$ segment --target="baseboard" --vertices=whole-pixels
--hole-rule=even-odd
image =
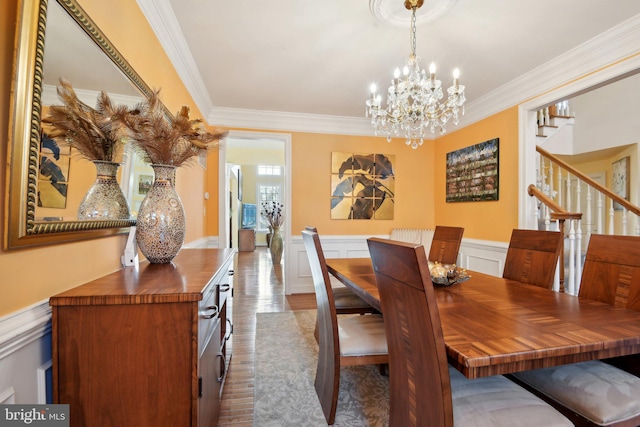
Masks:
[[[218,248],[218,236],[206,236],[201,238],[183,245],[184,248]]]

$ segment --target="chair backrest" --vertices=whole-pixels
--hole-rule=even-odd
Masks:
[[[318,233],[314,231],[304,230],[302,233],[303,240],[307,254],[314,284],[317,306],[318,341],[320,352],[325,351],[329,355],[334,354],[328,359],[334,359],[335,363],[339,363],[340,352],[336,309],[328,270]]]
[[[459,249],[464,231],[464,228],[458,227],[440,226],[436,226],[429,252],[428,259],[435,262],[436,261],[445,264],[455,264],[457,260]]]
[[[504,278],[515,280],[525,283],[552,289],[559,256],[562,249],[563,235],[559,232],[553,231],[513,229],[506,257],[503,274]]]
[[[420,245],[370,237],[368,244],[379,290],[389,351],[389,370],[391,403],[389,425],[394,426],[422,425],[437,426],[453,426],[453,413],[450,380],[443,334],[436,300],[424,248]]]
[[[640,310],[640,237],[634,236],[600,235],[595,234],[590,237],[583,269],[579,293],[581,297],[606,303],[614,306],[623,307],[635,310]]]

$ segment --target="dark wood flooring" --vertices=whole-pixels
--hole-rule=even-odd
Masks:
[[[233,335],[231,341],[232,357],[223,392],[221,415],[219,419],[219,426],[249,427],[253,425],[254,353],[255,340],[256,312],[277,312],[307,309],[315,309],[316,305],[314,294],[295,295],[285,296],[283,279],[284,263],[276,266],[272,264],[268,249],[264,247],[259,247],[253,252],[237,252],[237,265],[235,269],[233,307]]]

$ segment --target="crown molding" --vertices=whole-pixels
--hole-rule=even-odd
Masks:
[[[215,107],[207,117],[207,122],[226,127],[250,128],[272,130],[295,131],[304,132],[337,134],[371,136],[375,135],[370,122],[367,118],[324,115],[244,109]]]
[[[43,85],[41,99],[43,105],[59,105],[61,102],[57,92],[57,86],[51,85]],[[108,93],[109,97],[114,104],[123,104],[132,107],[146,99],[142,94],[138,97],[127,95],[116,94]],[[79,99],[83,102],[91,106],[95,105],[101,92],[97,91],[81,89],[73,89]]]
[[[499,112],[530,100],[550,91],[579,79],[587,79],[595,85],[616,75],[608,76],[607,69],[611,64],[627,62],[629,72],[638,68],[637,64],[640,54],[640,13],[592,39],[509,82],[489,93],[468,103],[458,126],[449,128],[450,133],[465,127]],[[181,78],[208,123],[231,127],[369,136],[375,135],[368,119],[363,118],[216,107],[210,98],[169,3],[156,0],[137,0]],[[625,67],[616,66],[616,72]]]
[[[213,103],[188,46],[171,5],[168,1],[152,0],[137,0],[138,4],[184,84],[203,116],[204,116],[215,107]]]

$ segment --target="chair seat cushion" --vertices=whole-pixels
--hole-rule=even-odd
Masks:
[[[366,308],[371,306],[347,287],[337,287],[333,289],[333,293],[336,309],[357,308]]]
[[[574,426],[569,420],[556,410],[541,399],[504,377],[500,375],[475,379],[468,379],[457,370],[450,366],[449,370],[452,394],[454,422],[455,427],[490,427],[499,426],[522,427],[529,426],[533,427],[568,426]]]
[[[591,361],[521,372],[513,375],[517,378],[598,425],[604,425],[627,420],[640,416],[640,378],[600,361]]]
[[[341,316],[338,320],[338,329],[340,344],[340,351],[342,356],[378,355],[383,355],[388,354],[388,350],[383,319],[381,314],[368,314],[366,315],[357,315],[345,317]]]

